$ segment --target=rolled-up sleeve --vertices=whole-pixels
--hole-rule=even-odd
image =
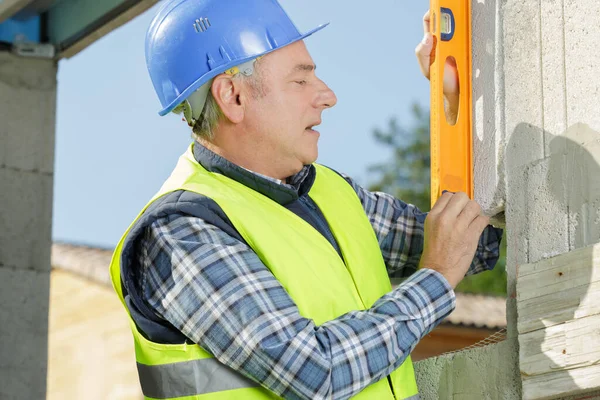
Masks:
[[[409,276],[417,270],[420,258],[423,251],[424,237],[424,226],[427,213],[421,212],[416,206],[404,202],[387,193],[377,192],[371,192],[363,188],[349,177],[342,175],[353,188],[357,194],[376,234],[387,268],[389,277],[401,278]],[[499,258],[499,252],[503,231],[490,225],[483,232],[479,241],[475,256],[467,273],[469,275],[493,269]]]

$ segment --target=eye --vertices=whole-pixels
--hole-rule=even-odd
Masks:
[[[303,86],[307,84],[307,81],[305,80],[301,80],[300,81],[296,81],[294,82],[300,85]]]

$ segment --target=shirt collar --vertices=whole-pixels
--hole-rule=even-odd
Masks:
[[[205,147],[196,141],[193,146],[193,153],[197,162],[208,171],[221,174],[241,183],[250,188],[266,196],[280,204],[285,205],[297,200],[300,197],[308,193],[314,182],[316,172],[314,166],[310,165],[304,166],[300,172],[288,178],[286,183],[274,178],[269,177],[259,174],[236,165]]]

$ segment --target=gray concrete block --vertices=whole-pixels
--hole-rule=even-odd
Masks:
[[[504,132],[502,125],[503,99],[502,68],[501,47],[498,43],[500,21],[497,16],[498,3],[490,0],[483,0],[472,3],[472,26],[473,36],[472,40],[473,102],[473,130],[474,198],[488,215],[493,215],[503,210],[505,195],[505,189],[502,159]]]
[[[521,387],[518,366],[517,345],[515,340],[508,340],[497,344],[425,360],[415,363],[415,373],[422,400],[452,399],[457,400],[512,400],[521,399]]]
[[[46,395],[48,314],[49,306],[49,284],[50,276],[49,272],[43,272],[16,270],[0,267],[0,331],[0,399],[5,400],[38,399],[44,399]]]
[[[527,169],[527,213],[525,221],[529,247],[529,257],[528,262],[533,263],[556,255],[565,253],[569,251],[568,205],[564,182],[560,177],[561,172],[556,167],[555,161],[549,158],[532,165]]]
[[[42,271],[50,271],[50,265],[53,177],[47,174],[20,171],[0,167],[0,205],[0,227],[0,267],[8,267],[16,269],[28,269]]]
[[[585,124],[576,124],[569,128],[563,135],[554,137],[550,145],[552,164],[553,178],[562,185],[567,194],[567,199],[569,214],[569,241],[571,250],[583,247],[600,242],[600,133]]]
[[[564,0],[564,8],[565,60],[567,96],[567,109],[568,127],[578,123],[586,123],[596,130],[600,130],[600,81],[598,77],[600,70],[600,53],[598,49],[598,41],[600,37],[600,2],[593,0]]]
[[[2,123],[0,127],[0,141],[3,145],[0,149],[0,166],[29,171],[40,171],[48,173],[53,172],[54,150],[56,98],[56,77],[57,69],[55,61],[27,58],[21,58],[5,52],[0,52],[0,119]]]
[[[564,31],[563,7],[556,0],[541,0],[541,22],[542,56],[543,98],[544,120],[543,129],[553,135],[561,134],[567,129],[566,110],[566,96],[565,55],[563,35]],[[549,156],[549,140],[545,140],[545,155]]]
[[[540,160],[535,160],[528,163],[523,163],[523,151],[516,151],[516,149],[526,149],[532,147],[540,157],[543,153],[543,143],[541,139],[547,135],[541,128],[525,123],[517,126],[510,138],[505,157],[505,165],[507,188],[506,221],[507,251],[507,276],[509,297],[514,297],[516,288],[516,269],[519,264],[531,262],[529,251],[531,238],[528,229],[528,221],[530,212],[527,197],[528,192],[527,174],[528,168]],[[509,310],[509,315],[513,312]]]
[[[524,2],[520,0],[508,0],[503,3],[502,10],[502,21],[504,57],[503,63],[505,94],[505,125],[507,145],[505,157],[512,157],[512,168],[529,164],[534,161],[544,158],[544,139],[542,133],[543,115],[542,88],[541,73],[542,69],[539,55],[541,50],[540,25],[540,5],[536,2]],[[527,138],[518,137],[513,140],[513,136],[523,136]],[[527,143],[519,147],[518,143]]]
[[[507,256],[506,264],[507,280],[507,315],[508,333],[510,337],[516,337],[517,315],[516,303],[515,300],[517,295],[516,291],[517,271],[518,265],[527,263],[529,258],[529,238],[527,234],[527,226],[525,222],[527,219],[527,215],[526,166],[510,169],[507,173],[507,181],[506,226]]]
[[[526,175],[526,167],[524,166],[519,169],[511,170],[507,177],[508,186],[506,212],[507,247],[508,251],[507,258],[507,264],[516,265],[529,262],[528,245],[528,239],[525,222],[527,218]],[[509,279],[511,277],[509,272]]]

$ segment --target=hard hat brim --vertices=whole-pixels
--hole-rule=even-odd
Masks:
[[[296,42],[304,39],[319,31],[329,25],[329,23],[325,23],[301,35],[288,43],[277,48],[260,54],[254,55],[252,57],[235,61],[224,65],[214,70],[200,78],[191,85],[166,107],[157,113],[161,116],[168,114],[191,94],[209,80],[231,68],[253,59],[263,56],[269,53]]]

